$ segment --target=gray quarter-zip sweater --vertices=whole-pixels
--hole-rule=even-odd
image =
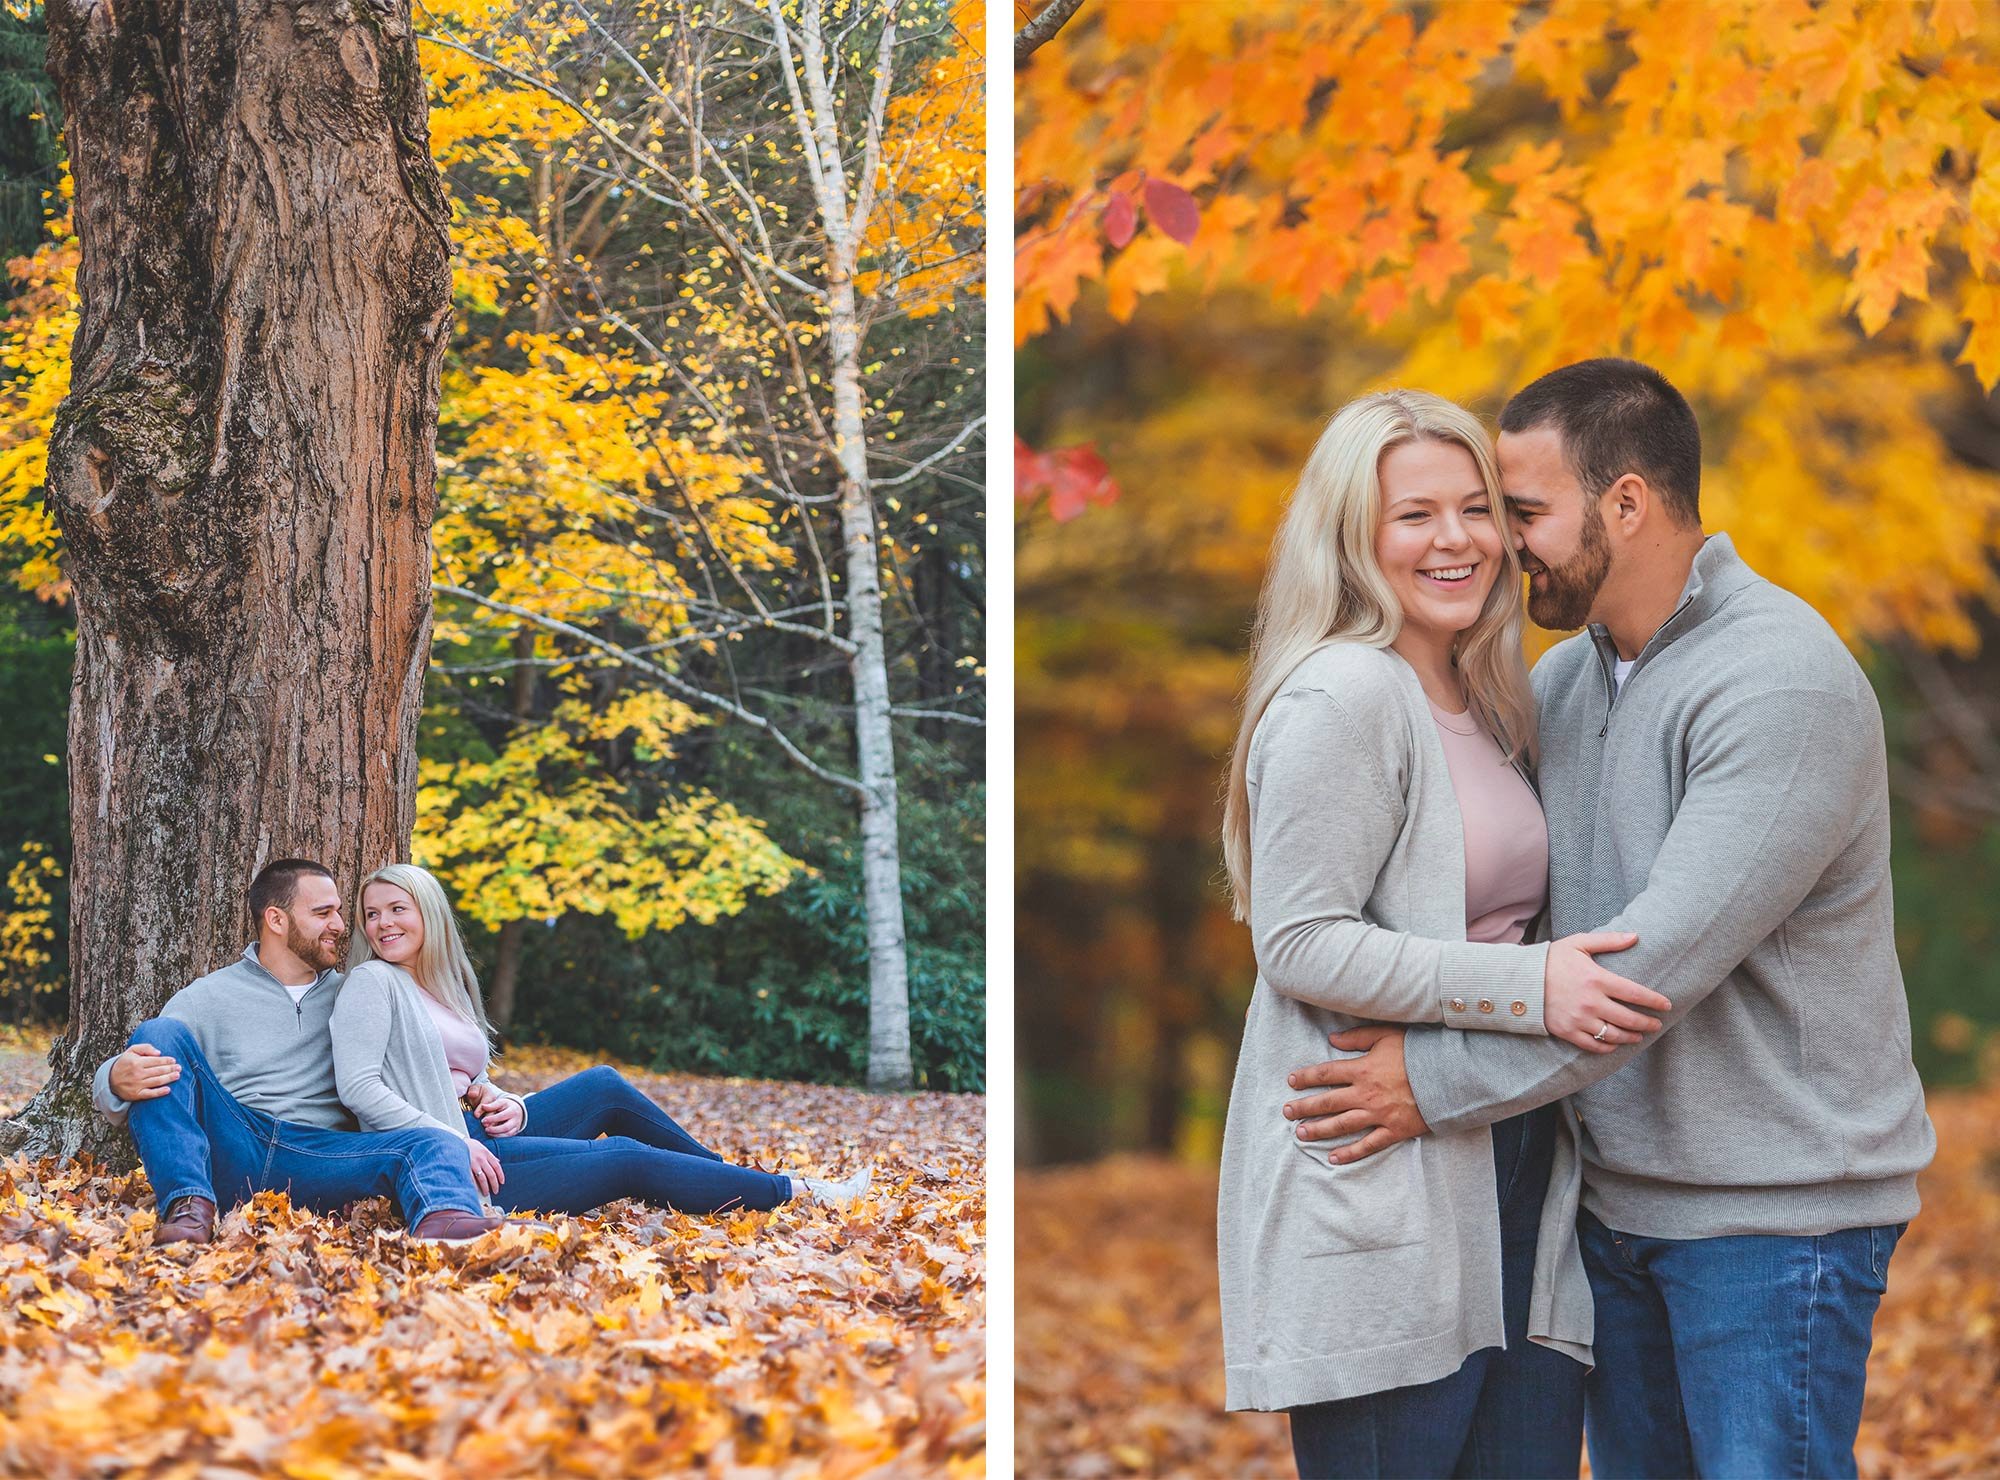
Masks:
[[[1612,969],[1668,995],[1674,1005],[1660,1034],[1607,1055],[1587,1054],[1559,1040],[1412,1028],[1406,1043],[1406,1071],[1420,1111],[1438,1133],[1486,1124],[1567,1095],[1580,1124],[1582,1203],[1612,1228],[1642,1236],[1807,1235],[1908,1220],[1917,1210],[1916,1176],[1936,1147],[1912,1060],[1908,1007],[1894,943],[1885,747],[1879,707],[1862,671],[1831,629],[1806,603],[1757,576],[1719,534],[1701,548],[1677,609],[1640,653],[1621,690],[1613,686],[1614,647],[1602,629],[1564,641],[1533,672],[1540,712],[1541,786],[1550,833],[1552,934],[1627,929],[1640,937],[1633,950],[1598,958]]]
[[[342,982],[340,971],[322,971],[297,1005],[281,982],[261,965],[253,942],[239,959],[178,991],[155,1015],[185,1023],[223,1087],[240,1103],[290,1123],[353,1130],[357,1123],[338,1097],[329,1025]],[[93,1082],[94,1103],[99,1112],[122,1127],[129,1105],[110,1089],[110,1070],[116,1056],[100,1065]]]

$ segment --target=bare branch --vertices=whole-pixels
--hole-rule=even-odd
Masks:
[[[1014,41],[1014,64],[1017,70],[1026,65],[1036,50],[1053,38],[1082,6],[1083,0],[1052,0],[1017,32]]]
[[[1906,670],[1915,680],[1931,713],[1942,721],[1965,750],[1968,758],[1981,770],[2000,783],[2000,741],[1987,719],[1953,681],[1935,652],[1914,642],[1899,644],[1899,655]]]
[[[1971,814],[2000,821],[2000,791],[1976,781],[1960,782],[1942,781],[1913,766],[1893,761],[1890,767],[1890,778],[1896,792],[1914,805]]]
[[[987,726],[984,716],[966,714],[956,711],[908,706],[891,706],[889,712],[895,717],[917,719],[931,719],[953,722],[983,729]],[[794,705],[810,702],[794,696],[763,689],[751,689],[751,693],[763,698]],[[855,708],[851,705],[819,706],[845,714],[854,714]]]
[[[878,479],[870,475],[870,485],[872,489],[890,488],[912,481],[927,469],[963,447],[965,443],[987,420],[987,415],[983,413],[963,428],[947,445],[911,466],[906,472],[889,479]]]
[[[752,616],[716,604],[707,606],[685,593],[674,591],[639,591],[626,586],[613,586],[589,579],[553,561],[535,560],[536,568],[563,576],[581,589],[623,601],[648,602],[714,613],[724,618],[722,626],[691,633],[655,646],[672,647],[753,630],[783,631],[821,642],[851,656],[857,646],[849,640],[824,628],[786,620],[783,614],[760,609]]]
[[[869,790],[855,779],[826,768],[810,758],[770,720],[725,697],[700,688],[655,662],[572,624],[511,603],[503,602],[456,584],[433,581],[434,591],[457,596],[490,610],[506,614],[569,637],[653,677],[692,702],[717,709],[770,736],[793,763],[823,781],[865,797]]]
[[[892,3],[885,16],[876,59],[877,74],[867,116],[866,138],[857,197],[852,208],[851,225],[856,263],[874,210],[882,157],[881,139],[893,69],[893,56],[897,42],[896,6]]]

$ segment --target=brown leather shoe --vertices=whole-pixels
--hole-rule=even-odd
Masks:
[[[213,1239],[217,1208],[212,1201],[196,1196],[184,1196],[173,1201],[156,1225],[153,1243],[158,1246],[186,1243],[205,1244]]]
[[[504,1220],[499,1217],[491,1217],[455,1210],[432,1211],[410,1230],[411,1237],[422,1241],[453,1244],[467,1243],[501,1227]]]

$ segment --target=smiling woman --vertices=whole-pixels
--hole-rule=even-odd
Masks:
[[[1257,617],[1252,666],[1230,771],[1222,832],[1237,919],[1246,918],[1250,864],[1246,772],[1253,734],[1273,696],[1307,656],[1330,641],[1349,640],[1372,646],[1395,645],[1426,679],[1426,692],[1452,713],[1475,707],[1510,757],[1532,751],[1532,709],[1519,648],[1522,620],[1515,560],[1498,499],[1499,476],[1485,429],[1465,410],[1427,392],[1396,391],[1361,397],[1335,416],[1312,449],[1276,538]],[[1475,551],[1493,570],[1475,599],[1416,571],[1419,565],[1445,567],[1435,543],[1454,540],[1449,557],[1461,564]],[[1483,551],[1466,532],[1474,507],[1493,531]],[[1385,518],[1402,501],[1411,506]]]
[[[1460,635],[1476,624],[1502,572],[1512,573],[1512,551],[1503,532],[1501,508],[1470,452],[1461,443],[1425,440],[1397,444],[1382,456],[1379,477],[1383,512],[1374,548],[1382,570],[1399,600],[1403,628],[1392,645],[1416,670],[1430,699],[1448,712],[1462,712],[1466,697],[1453,660]]]
[[[1533,734],[1521,648],[1522,590],[1492,447],[1475,417],[1433,394],[1400,390],[1361,397],[1333,417],[1309,458],[1272,549],[1227,801],[1228,861],[1236,912],[1250,923],[1258,970],[1232,1089],[1222,1152],[1218,1245],[1228,1407],[1288,1411],[1301,1475],[1577,1472],[1592,1306],[1577,1247],[1569,1126],[1547,1105],[1487,1126],[1428,1136],[1363,1112],[1334,1113],[1324,1134],[1288,1124],[1287,1075],[1334,1044],[1350,1053],[1365,1023],[1433,1023],[1453,1031],[1563,1037],[1593,1055],[1658,1030],[1666,999],[1595,967],[1592,952],[1630,947],[1630,934],[1528,943],[1547,898],[1548,835],[1525,766]]]

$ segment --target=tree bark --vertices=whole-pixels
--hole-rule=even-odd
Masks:
[[[495,1028],[504,1031],[511,1026],[517,1006],[519,973],[526,920],[517,918],[504,922],[497,933],[496,958],[491,987],[486,1000],[488,1018]]]
[[[516,1009],[519,976],[526,919],[516,918],[504,922],[497,933],[496,958],[486,1005],[489,1020],[496,1028],[504,1030],[511,1026]],[[512,713],[517,724],[532,718],[536,686],[536,669],[531,665],[536,651],[533,631],[524,629],[514,638],[513,653],[517,661],[513,676]],[[537,304],[538,329],[545,312],[541,302]]]
[[[884,635],[878,528],[868,464],[861,363],[863,328],[854,278],[877,194],[881,133],[898,35],[893,3],[878,41],[865,147],[850,194],[823,31],[822,0],[808,0],[800,7],[801,69],[812,110],[794,93],[794,106],[828,249],[825,270],[833,455],[840,472],[838,499],[845,567],[850,673],[855,701],[864,901],[870,970],[870,1045],[867,1083],[874,1090],[906,1089],[913,1084],[905,923],[901,892],[897,781]],[[792,75],[787,24],[777,0],[769,4],[788,77]]]
[[[835,434],[842,473],[839,502],[845,560],[850,641],[857,647],[849,662],[855,702],[859,778],[865,788],[860,807],[863,883],[870,967],[870,1045],[867,1081],[871,1089],[904,1089],[913,1083],[904,913],[901,896],[897,782],[885,650],[876,515],[869,486],[861,405],[858,316],[852,277],[836,263],[829,273],[829,334]]]
[[[1083,0],[1050,0],[1013,38],[1013,60],[1017,70],[1026,65],[1036,51],[1056,36],[1081,7]]]
[[[13,1140],[32,1155],[127,1155],[88,1108],[90,1072],[178,987],[236,956],[248,935],[245,890],[257,867],[278,856],[305,855],[329,864],[349,901],[363,871],[407,856],[415,802],[415,731],[430,634],[430,548],[439,375],[451,310],[447,205],[428,147],[427,107],[405,0],[225,0],[190,8],[148,0],[50,0],[50,68],[62,91],[81,255],[73,382],[50,441],[49,496],[65,535],[78,624],[68,752],[72,782],[71,1017],[45,1090],[24,1113]]]
[[[923,639],[916,657],[921,693],[948,703],[960,674],[955,661],[960,648],[955,612],[955,577],[949,546],[935,537],[917,554],[911,573],[912,600],[918,614]],[[949,722],[941,717],[928,717],[917,720],[916,733],[929,743],[941,745],[946,742]]]

